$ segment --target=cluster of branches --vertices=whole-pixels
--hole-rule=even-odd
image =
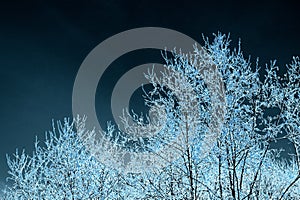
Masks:
[[[195,51],[189,54],[175,53],[169,59],[165,53],[166,69],[160,76],[150,70],[145,76],[153,86],[153,90],[145,95],[145,103],[151,107],[151,116],[146,116],[149,123],[145,124],[141,116],[128,114],[122,117],[126,133],[121,133],[109,125],[107,135],[112,135],[114,141],[131,141],[133,151],[153,155],[150,160],[151,170],[138,173],[123,173],[114,169],[115,160],[110,167],[97,161],[86,148],[87,144],[97,143],[94,132],[85,130],[84,125],[85,119],[75,119],[74,122],[65,121],[64,125],[58,124],[58,131],[50,132],[43,147],[36,142],[34,156],[16,152],[13,159],[8,158],[9,172],[12,185],[4,191],[6,199],[240,199],[297,199],[300,195],[300,112],[300,59],[295,57],[284,75],[280,76],[275,61],[265,67],[265,75],[261,76],[261,69],[257,64],[252,70],[250,60],[244,58],[240,48],[230,51],[229,47],[230,39],[224,35],[218,33],[212,43],[205,39],[205,46],[198,49],[195,45]],[[280,151],[270,148],[270,144],[279,140],[288,140],[295,151],[288,162],[280,159]],[[116,146],[116,153],[120,153],[120,149],[128,149],[127,143],[113,142],[111,146]],[[137,163],[138,159],[130,158],[131,162]],[[135,123],[128,123],[130,117]]]

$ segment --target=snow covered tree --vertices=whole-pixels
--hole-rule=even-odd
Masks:
[[[64,124],[58,123],[57,126],[53,126],[53,131],[46,134],[46,140],[44,145],[40,145],[38,141],[35,142],[35,150],[32,156],[26,155],[24,151],[20,154],[17,149],[13,159],[8,158],[8,165],[10,169],[9,173],[10,175],[9,179],[12,180],[12,186],[7,188],[4,192],[5,199],[84,199],[113,199],[117,197],[123,199],[122,194],[117,194],[117,189],[122,189],[116,187],[119,183],[121,179],[119,173],[115,170],[106,168],[89,154],[85,149],[78,135],[81,126],[84,126],[84,120],[77,119],[72,122],[65,120]]]
[[[48,134],[44,146],[36,142],[34,154],[30,157],[23,152],[14,154],[14,159],[8,158],[9,172],[12,185],[5,190],[6,199],[297,199],[300,195],[300,101],[300,59],[295,57],[284,76],[280,76],[275,61],[265,67],[265,77],[261,75],[263,70],[259,66],[257,61],[253,68],[249,60],[244,58],[240,45],[233,52],[229,48],[230,38],[218,33],[212,43],[205,39],[205,45],[189,54],[173,51],[173,55],[168,57],[167,53],[163,53],[166,63],[166,70],[160,74],[156,74],[151,70],[145,75],[154,88],[149,92],[145,92],[145,104],[150,107],[149,114],[144,117],[125,111],[122,120],[125,132],[116,129],[110,123],[102,138],[97,138],[94,130],[85,130],[84,125],[85,119],[75,119],[72,123],[65,121],[64,125],[58,124],[58,134],[55,130]],[[271,148],[271,144],[280,140],[289,140],[294,149],[294,153],[289,161],[280,160],[280,150]],[[111,165],[106,166],[97,160],[101,154],[104,162],[110,161]],[[131,152],[126,162],[117,158],[128,156],[127,152]],[[119,171],[120,167],[124,167],[125,172]],[[136,169],[136,173],[131,173]]]
[[[170,74],[164,73],[162,79],[157,78],[155,74],[150,73],[148,77],[155,87],[153,95],[161,98],[151,99],[151,103],[156,102],[163,104],[174,96],[178,96],[178,109],[168,109],[169,115],[173,116],[168,120],[173,120],[163,134],[184,134],[184,138],[189,138],[180,143],[176,143],[176,148],[182,157],[171,164],[162,171],[158,169],[157,173],[144,174],[141,190],[147,199],[282,199],[297,199],[300,194],[300,185],[298,181],[300,177],[299,158],[299,80],[300,65],[299,58],[295,57],[286,74],[282,78],[277,74],[278,68],[273,61],[266,69],[266,77],[260,77],[260,69],[257,64],[252,72],[250,61],[244,59],[240,47],[232,53],[229,49],[229,39],[219,33],[211,45],[207,39],[204,49],[209,54],[209,59],[201,57],[201,50],[195,49],[194,54],[189,55],[177,54],[171,59],[166,59],[168,69],[172,69]],[[211,134],[208,124],[213,122],[210,108],[213,104],[208,89],[210,84],[221,85],[217,82],[209,83],[206,88],[198,77],[203,66],[216,66],[221,73],[225,89],[226,107],[224,119],[219,119],[222,123],[221,132],[215,140],[215,144],[208,154],[199,155],[206,147],[203,139],[207,133]],[[290,140],[295,150],[292,160],[288,163],[278,159],[280,151],[270,148],[271,143],[285,139]],[[160,95],[162,88],[171,88],[172,92],[168,93],[166,98]],[[191,84],[193,92],[188,92],[189,97],[185,99],[185,92]],[[157,139],[166,143],[171,143],[159,134]],[[221,93],[216,95],[223,96],[222,87],[217,87]],[[219,109],[219,117],[223,115],[223,110]],[[182,76],[177,78],[178,71]],[[170,108],[174,107],[174,101]],[[201,63],[197,63],[200,59]]]

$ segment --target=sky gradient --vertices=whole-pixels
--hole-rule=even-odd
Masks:
[[[214,1],[193,2],[175,1],[164,2],[143,0],[127,2],[119,0],[101,1],[69,1],[63,0],[43,1],[39,0],[33,1],[1,1],[0,6],[0,113],[1,133],[0,148],[0,181],[4,181],[7,175],[6,154],[13,154],[16,148],[21,149],[25,148],[27,153],[31,154],[36,135],[43,141],[45,131],[51,130],[51,119],[60,120],[66,117],[72,117],[72,90],[76,74],[83,60],[94,47],[109,37],[126,30],[141,27],[151,26],[169,28],[183,33],[203,44],[201,33],[212,38],[212,33],[222,32],[226,34],[230,33],[232,41],[232,48],[237,47],[238,39],[241,38],[242,46],[245,57],[251,56],[253,64],[258,56],[262,66],[275,59],[283,72],[286,64],[290,63],[293,56],[300,56],[300,14],[299,10],[300,4],[293,1],[261,1],[257,3],[252,2],[243,4],[239,1],[218,2]],[[128,55],[118,59],[114,65],[120,65],[127,69],[133,64],[139,63],[147,59],[146,62],[156,62],[161,52],[144,51],[143,55]],[[106,85],[108,91],[112,86]],[[103,106],[99,104],[97,111]],[[111,73],[121,73],[119,70]]]

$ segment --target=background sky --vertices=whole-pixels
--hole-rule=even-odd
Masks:
[[[29,1],[1,1],[0,6],[0,125],[0,181],[4,181],[7,175],[6,154],[13,154],[16,148],[24,149],[31,155],[36,135],[42,140],[46,131],[51,130],[51,119],[60,120],[66,117],[72,117],[72,89],[76,74],[83,60],[92,49],[107,38],[123,31],[134,28],[150,26],[169,28],[183,33],[193,38],[203,45],[201,33],[207,36],[211,36],[219,31],[231,35],[232,47],[236,46],[238,39],[241,38],[243,51],[246,58],[251,55],[253,64],[258,56],[261,65],[275,59],[283,71],[285,65],[291,62],[292,56],[300,55],[300,4],[295,1],[264,1],[245,3],[241,1],[184,1],[152,1],[138,0],[134,1],[106,0],[73,1],[69,0]],[[126,55],[116,61],[115,65],[122,65],[124,70],[135,62],[152,62],[157,61],[160,52],[145,51],[132,55]],[[102,102],[98,102],[97,111],[101,110]],[[106,85],[108,91],[112,86]]]

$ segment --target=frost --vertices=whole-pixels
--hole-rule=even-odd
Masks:
[[[85,119],[76,118],[72,121],[66,120],[53,126],[53,131],[48,133],[44,145],[40,145],[38,140],[35,144],[35,152],[31,157],[24,152],[16,151],[12,158],[8,156],[9,175],[8,181],[12,184],[4,190],[5,199],[297,199],[300,195],[300,111],[300,58],[294,57],[292,63],[287,66],[287,73],[282,77],[278,75],[278,67],[274,61],[265,67],[265,77],[260,77],[262,71],[256,62],[255,71],[251,69],[250,59],[244,59],[240,43],[237,50],[231,51],[229,37],[218,33],[212,43],[205,39],[205,46],[200,48],[195,47],[195,52],[186,55],[174,51],[172,57],[168,58],[167,54],[163,54],[166,64],[166,69],[160,77],[150,70],[145,76],[155,88],[149,93],[145,94],[145,103],[151,107],[150,114],[146,118],[149,123],[144,123],[144,117],[125,112],[121,118],[128,136],[114,128],[113,124],[108,124],[108,129],[101,141],[95,138],[95,130],[84,130]],[[289,162],[279,160],[280,152],[270,148],[270,143],[288,139],[295,151]],[[152,169],[137,173],[126,173],[115,170],[116,166],[125,165],[116,158],[125,157],[126,162],[130,162],[134,165]],[[106,161],[110,161],[110,166],[103,165],[85,148],[87,144],[99,144],[99,150],[92,153],[110,152],[113,157],[103,157]],[[217,71],[222,79],[222,84],[215,78]],[[149,154],[139,154],[145,151]],[[132,124],[130,118],[136,123]],[[129,150],[134,153],[128,154]]]

